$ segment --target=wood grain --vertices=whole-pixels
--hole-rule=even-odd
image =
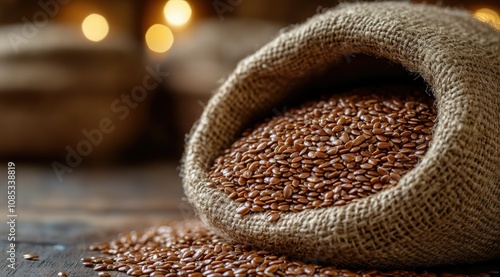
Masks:
[[[182,201],[182,190],[176,163],[122,168],[77,168],[60,183],[50,167],[35,167],[17,163],[17,210],[18,218],[16,234],[16,271],[7,267],[8,224],[0,224],[0,276],[56,276],[59,271],[67,272],[69,276],[97,276],[97,272],[90,268],[86,268],[81,265],[80,258],[98,254],[87,249],[94,242],[111,239],[123,230],[138,229],[157,224],[169,218],[194,215],[188,205]],[[25,253],[35,253],[41,257],[37,260],[29,261],[22,258]],[[6,201],[2,196],[1,205],[1,214],[5,217]],[[6,174],[0,169],[0,180],[7,180]],[[112,273],[111,276],[127,276],[124,274]],[[5,196],[3,190],[0,195]]]
[[[16,270],[8,269],[6,259],[8,225],[2,222],[0,226],[0,276],[57,276],[57,272],[64,271],[71,277],[98,276],[95,270],[81,266],[80,258],[99,255],[98,252],[89,251],[88,247],[95,242],[109,240],[115,238],[117,233],[127,230],[136,230],[159,224],[168,219],[194,217],[194,213],[182,199],[183,194],[176,164],[147,165],[138,167],[94,169],[77,168],[74,172],[68,175],[63,182],[59,182],[50,167],[33,167],[17,163],[17,203],[18,222],[16,234],[17,256]],[[427,269],[428,272],[454,272],[471,276],[480,273],[488,273],[492,276],[500,276],[500,260],[487,263]],[[37,260],[31,261],[22,259],[22,254],[33,253],[41,257]],[[1,214],[5,216],[6,200],[2,191]],[[6,172],[0,169],[0,180],[6,180]],[[111,272],[111,276],[128,276],[122,273]]]

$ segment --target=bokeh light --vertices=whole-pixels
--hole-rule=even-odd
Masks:
[[[183,0],[170,0],[165,4],[164,11],[164,15],[167,22],[175,26],[181,26],[187,23],[191,17],[192,11],[190,6],[188,2]]]
[[[486,8],[482,8],[474,12],[474,17],[483,22],[487,23],[500,30],[500,17],[496,11]]]
[[[154,52],[159,53],[163,53],[169,50],[174,42],[174,38],[173,34],[170,29],[166,26],[161,24],[156,24],[151,26],[146,33],[145,40],[146,38],[146,43],[149,49]]]
[[[91,14],[86,17],[82,23],[82,29],[83,33],[87,39],[97,42],[103,40],[108,34],[109,30],[109,26],[106,18],[98,14]]]

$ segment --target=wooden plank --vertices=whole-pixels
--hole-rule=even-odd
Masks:
[[[97,252],[88,251],[88,247],[95,242],[108,241],[115,238],[121,231],[136,230],[159,224],[170,218],[192,218],[195,214],[182,199],[182,190],[177,171],[177,164],[163,164],[124,169],[119,168],[103,170],[78,169],[61,183],[49,168],[40,168],[17,165],[18,201],[18,223],[16,233],[16,270],[10,270],[6,259],[8,246],[7,236],[8,228],[7,224],[0,224],[0,276],[56,276],[58,272],[65,271],[71,276],[97,276],[97,272],[90,268],[86,268],[81,265],[80,258],[101,255]],[[499,276],[500,266],[500,260],[485,263],[428,269],[429,272],[447,272],[462,273],[467,275],[490,272],[490,276]],[[28,253],[35,253],[41,257],[36,261],[23,260],[22,255]],[[6,180],[5,173],[0,170],[0,180]],[[121,273],[111,272],[111,276],[128,276]],[[7,203],[1,202],[3,212]]]
[[[16,271],[7,270],[3,262],[0,268],[0,276],[55,276],[58,272],[63,271],[69,274],[69,276],[97,276],[97,272],[90,268],[86,268],[81,265],[80,258],[98,255],[97,253],[88,250],[88,246],[94,242],[99,241],[106,241],[114,238],[116,234],[113,232],[108,233],[102,233],[89,236],[85,236],[75,241],[69,241],[63,244],[39,243],[33,242],[19,243],[18,248],[18,253],[35,253],[40,255],[40,259],[35,261],[31,261],[20,259]],[[490,276],[500,276],[499,271],[500,260],[472,265],[451,266],[427,269],[427,272],[440,273],[440,272],[464,274],[464,276],[478,275],[482,273],[489,273]],[[128,275],[115,272],[110,272],[112,276],[126,276]],[[5,241],[1,241],[0,248],[5,249]],[[418,272],[423,272],[425,269],[419,269]]]
[[[58,272],[65,271],[71,276],[97,276],[95,270],[81,266],[80,258],[97,254],[88,250],[89,245],[99,241],[113,239],[120,231],[144,228],[162,222],[166,219],[192,213],[182,201],[182,190],[176,163],[123,168],[91,169],[77,168],[60,182],[51,168],[32,167],[17,163],[16,171],[17,187],[16,194],[17,198],[16,211],[18,215],[16,235],[16,270],[8,269],[7,252],[9,244],[7,240],[8,224],[0,224],[0,259],[0,276],[56,276]],[[35,253],[41,257],[36,261],[23,260],[22,255],[28,253]],[[0,180],[6,180],[6,173],[0,170]],[[1,209],[3,212],[7,204],[2,198]],[[114,273],[111,276],[127,276]]]
[[[55,244],[48,243],[46,244],[38,242],[18,242],[17,252],[19,253],[15,271],[5,267],[5,263],[2,263],[2,267],[0,270],[2,276],[57,276],[57,273],[61,271],[67,272],[71,276],[98,276],[91,268],[85,268],[81,265],[80,258],[85,256],[92,255],[88,249],[88,245],[92,240],[73,243],[67,242]],[[35,253],[41,257],[37,260],[25,260],[21,257],[23,253]],[[5,250],[5,243],[3,240],[0,246]]]
[[[12,270],[8,268],[3,257],[0,269],[0,276],[57,276],[58,272],[64,271],[70,276],[97,276],[98,273],[91,268],[87,268],[81,265],[80,258],[101,255],[97,252],[88,250],[89,246],[95,242],[113,240],[118,233],[125,230],[142,229],[154,224],[148,220],[143,221],[141,217],[131,217],[127,225],[118,225],[111,227],[82,226],[81,221],[69,221],[64,224],[59,222],[60,229],[54,228],[54,223],[41,226],[36,232],[44,234],[51,234],[49,237],[43,236],[34,240],[26,240],[22,239],[18,242],[16,251],[17,255],[16,269]],[[37,260],[26,260],[22,258],[22,254],[33,253],[41,257]],[[3,239],[0,242],[0,249],[7,249],[9,243]],[[110,272],[112,276],[125,276],[127,275],[115,272]],[[163,215],[162,219],[156,218],[156,224],[167,218]],[[59,239],[55,238],[55,234],[60,235]],[[132,220],[138,220],[132,224]]]

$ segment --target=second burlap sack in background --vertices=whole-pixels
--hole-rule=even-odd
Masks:
[[[420,4],[382,2],[345,4],[320,14],[282,34],[253,55],[243,60],[211,99],[188,141],[182,169],[185,193],[202,220],[223,236],[232,241],[300,258],[353,267],[377,266],[382,267],[423,266],[480,261],[500,256],[500,90],[500,32],[474,19],[467,12]],[[351,53],[362,53],[387,59],[421,75],[432,90],[438,109],[437,124],[434,130],[432,145],[425,156],[415,168],[401,178],[397,186],[346,206],[308,210],[296,213],[284,213],[277,223],[268,222],[265,212],[239,217],[235,211],[242,205],[229,199],[226,194],[208,186],[208,172],[215,159],[234,142],[244,128],[249,126],[257,114],[267,113],[285,100],[290,92],[308,78],[319,74]]]

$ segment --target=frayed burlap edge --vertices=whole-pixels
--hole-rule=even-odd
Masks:
[[[203,221],[229,240],[305,259],[352,267],[376,266],[383,267],[423,266],[480,261],[500,256],[500,88],[500,32],[473,19],[467,12],[420,4],[383,2],[346,4],[318,15],[284,33],[254,54],[242,61],[209,102],[187,143],[182,170],[184,190],[189,200]],[[267,222],[265,213],[251,214],[240,218],[235,211],[240,205],[217,190],[207,186],[209,169],[216,157],[229,147],[254,115],[269,111],[283,100],[289,91],[308,77],[320,73],[325,67],[333,65],[349,53],[363,53],[389,59],[422,76],[432,89],[438,108],[438,124],[435,128],[432,146],[417,167],[405,175],[396,187],[343,207],[334,207],[283,214],[277,223]]]

